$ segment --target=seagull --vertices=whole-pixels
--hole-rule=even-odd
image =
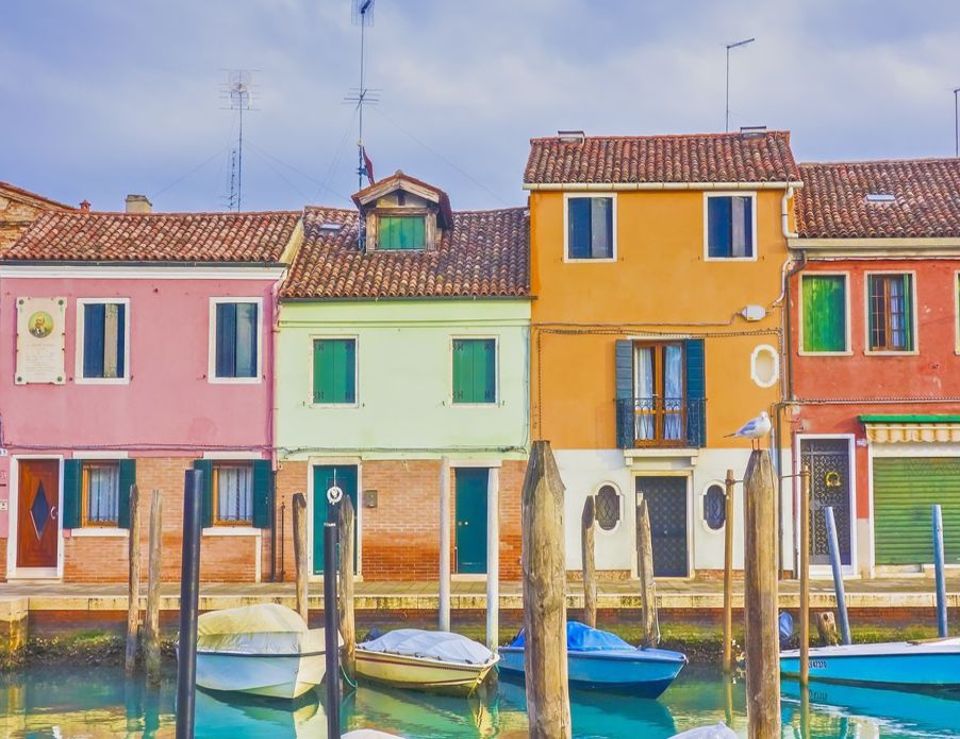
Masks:
[[[771,424],[769,416],[766,411],[762,411],[759,415],[746,423],[734,433],[726,435],[728,437],[734,437],[751,439],[752,446],[755,439],[758,448],[762,437],[767,436],[771,430]]]

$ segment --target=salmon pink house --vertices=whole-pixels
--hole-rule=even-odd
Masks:
[[[118,581],[126,579],[130,486],[137,484],[145,521],[152,489],[163,493],[163,577],[178,578],[184,471],[193,466],[204,470],[204,532],[202,544],[202,578],[213,580],[259,580],[270,563],[274,465],[272,450],[273,337],[275,294],[301,236],[300,212],[152,214],[145,198],[133,198],[126,213],[52,212],[40,216],[17,241],[0,251],[0,494],[0,579],[58,579],[66,581]]]

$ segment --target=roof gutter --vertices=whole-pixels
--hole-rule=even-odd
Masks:
[[[803,187],[802,181],[767,181],[765,182],[637,182],[595,183],[575,182],[553,183],[523,183],[523,189],[530,191],[621,191],[688,191],[721,190],[780,190]]]

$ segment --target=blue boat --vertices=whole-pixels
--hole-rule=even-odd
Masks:
[[[643,647],[634,647],[614,634],[589,627],[580,622],[568,621],[567,626],[568,678],[571,687],[621,692],[644,698],[656,698],[666,690],[687,662],[686,656],[679,652]],[[525,636],[522,630],[511,645],[499,648],[501,657],[499,668],[503,677],[523,679]]]
[[[847,645],[811,648],[809,654],[809,675],[811,680],[871,685],[947,687],[960,687],[960,637],[923,641]],[[799,649],[780,652],[780,674],[796,677],[799,673]]]

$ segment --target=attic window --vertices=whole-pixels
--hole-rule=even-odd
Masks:
[[[420,250],[425,248],[426,242],[426,219],[424,215],[380,215],[378,225],[378,248],[384,250]]]
[[[865,198],[868,203],[891,203],[896,201],[896,197],[894,194],[881,192],[871,192],[866,194]]]

